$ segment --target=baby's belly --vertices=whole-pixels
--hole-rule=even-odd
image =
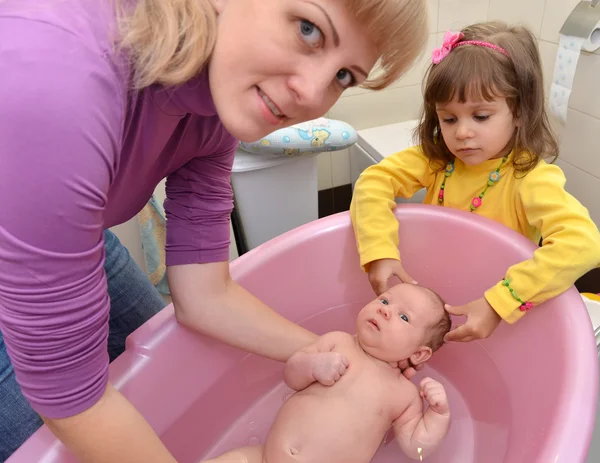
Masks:
[[[370,410],[367,414],[363,408],[350,403],[347,399],[317,395],[305,395],[301,393],[293,396],[282,407],[272,427],[265,443],[265,454],[267,463],[367,463],[371,461],[391,423],[385,410]]]

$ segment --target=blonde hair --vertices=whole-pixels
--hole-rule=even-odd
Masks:
[[[170,86],[182,84],[196,76],[208,62],[216,41],[217,29],[217,15],[211,0],[138,0],[132,12],[125,7],[125,0],[117,0],[119,4],[119,18],[120,46],[128,51],[132,63],[134,88],[142,88],[155,83]],[[383,89],[399,78],[413,64],[424,48],[427,38],[427,14],[424,0],[340,0],[345,2],[349,10],[366,29],[380,53],[379,70],[376,75],[363,83],[363,87],[375,90]]]
[[[343,0],[349,10],[365,28],[369,37],[373,40],[380,54],[378,69],[360,86],[372,90],[380,90],[385,88],[401,77],[414,63],[424,50],[428,39],[428,19],[427,8],[424,0]]]
[[[211,0],[138,0],[133,12],[128,11],[121,1],[119,11],[120,46],[128,51],[133,67],[133,87],[139,89],[155,83],[170,86],[182,84],[196,76],[207,63],[215,44],[217,32],[217,15]]]
[[[490,101],[497,97],[504,97],[514,117],[520,120],[514,137],[513,148],[515,155],[513,162],[516,171],[526,173],[538,163],[540,158],[557,158],[558,144],[547,116],[545,105],[542,67],[536,38],[525,26],[511,26],[499,21],[471,25],[462,30],[465,40],[475,40],[489,42],[506,50],[508,57],[496,50],[480,46],[471,45],[456,47],[439,64],[431,65],[426,75],[423,110],[417,132],[423,152],[441,171],[454,157],[444,142],[436,110],[436,104],[445,104],[456,98],[461,103],[470,98]]]

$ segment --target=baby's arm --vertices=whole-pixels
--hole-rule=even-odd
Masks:
[[[332,352],[336,346],[343,338],[349,336],[345,333],[335,332],[331,332],[320,337],[317,342],[309,346],[298,351],[290,357],[286,363],[284,374],[284,381],[288,387],[297,391],[304,389],[314,382],[318,381],[325,385],[330,386],[334,384],[344,373],[348,364],[347,358],[338,352]]]
[[[445,390],[441,384],[429,378],[421,380],[421,389],[420,396],[416,395],[407,409],[394,423],[393,428],[398,443],[405,454],[414,459],[419,459],[420,456],[425,457],[433,452],[439,445],[448,432],[450,421],[450,412]],[[429,404],[428,410],[423,414],[423,397]]]

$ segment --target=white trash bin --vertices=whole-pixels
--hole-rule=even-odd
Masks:
[[[232,171],[232,184],[235,197],[237,213],[248,250],[252,249],[269,240],[292,229],[318,219],[318,163],[317,156],[321,153],[341,150],[349,147],[356,142],[356,132],[353,127],[342,121],[320,118],[278,130],[255,142],[249,143],[241,143],[236,154]]]
[[[231,179],[235,197],[235,205],[240,222],[242,231],[248,250],[252,249],[277,236],[299,226],[318,219],[318,175],[317,154],[289,157],[253,154],[237,149]]]

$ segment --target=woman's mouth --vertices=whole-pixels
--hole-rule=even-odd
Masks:
[[[262,100],[272,116],[276,119],[271,121],[274,123],[279,123],[285,116],[280,109],[261,89],[257,87],[257,91],[259,96]]]

